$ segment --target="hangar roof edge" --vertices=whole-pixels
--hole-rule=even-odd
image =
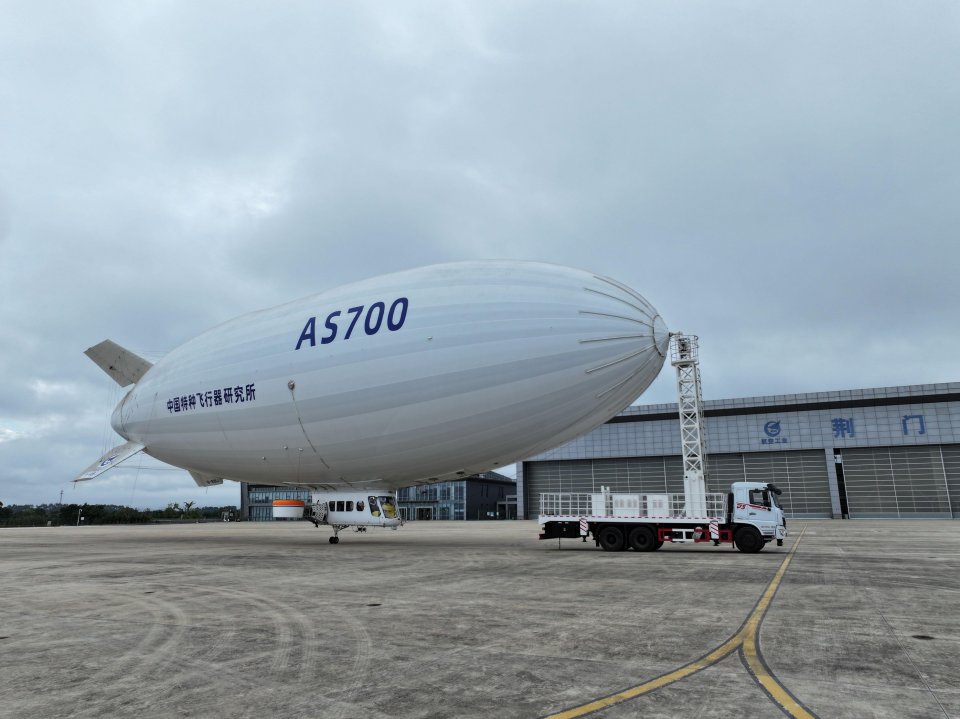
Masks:
[[[725,416],[843,408],[960,401],[960,382],[944,383],[783,395],[776,395],[704,401],[704,417]],[[679,406],[675,403],[660,404],[632,406],[611,419],[609,423],[664,420],[676,420]]]

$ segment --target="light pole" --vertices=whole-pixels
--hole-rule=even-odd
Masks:
[[[79,527],[82,516],[82,508],[78,509],[77,527]]]

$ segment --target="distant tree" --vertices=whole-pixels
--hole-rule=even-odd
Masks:
[[[235,518],[238,513],[238,508],[233,505],[227,505],[225,506],[206,506],[199,509],[200,516],[206,519],[221,520],[225,512],[232,513]]]
[[[179,503],[175,502],[167,503],[166,509],[160,511],[157,516],[164,519],[172,519],[179,518],[182,514],[182,509]]]
[[[46,510],[41,507],[36,507],[32,505],[11,505],[0,508],[0,522],[6,526],[40,526],[44,524],[48,521]]]
[[[105,514],[105,509],[104,505],[94,505],[84,504],[83,507],[81,526],[85,525],[88,526],[95,524],[102,524]]]
[[[144,511],[121,505],[88,504],[6,505],[0,506],[0,526],[43,526],[50,522],[55,525],[76,526],[79,515],[83,517],[82,525],[97,524],[125,524],[149,522],[155,519],[200,518],[220,519],[221,515],[221,508],[213,507],[197,508],[195,502],[186,502],[183,507],[177,503],[170,503],[165,509]],[[236,508],[229,506],[222,509],[236,512]]]
[[[71,524],[76,522],[76,520],[80,506],[76,504],[60,505],[58,520],[60,524],[66,525]]]

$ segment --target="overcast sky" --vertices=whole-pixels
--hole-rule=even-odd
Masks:
[[[155,507],[190,499],[202,505],[238,502],[239,484],[203,491],[186,475],[147,458],[75,487],[68,480],[120,439],[108,426],[110,412],[123,393],[82,351],[107,337],[153,360],[202,331],[237,315],[382,273],[444,261],[487,258],[537,259],[606,273],[645,294],[673,329],[700,335],[705,399],[958,380],[960,286],[960,6],[955,2],[520,2],[146,2],[2,2],[0,14],[0,502],[69,502],[103,502]],[[675,400],[669,365],[640,403]]]

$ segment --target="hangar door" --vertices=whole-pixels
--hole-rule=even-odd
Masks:
[[[683,493],[682,461],[679,456],[661,457],[628,458],[526,462],[523,466],[524,494],[524,511],[526,519],[537,518],[540,508],[540,494],[555,492],[586,493],[599,492],[602,486],[610,487],[611,491],[623,493]]]
[[[944,469],[948,490],[948,499],[949,497],[953,518],[960,518],[960,445],[943,445],[941,451],[944,465]]]
[[[915,518],[952,517],[951,498],[945,469],[948,456],[953,467],[956,460],[956,446],[945,447],[946,456],[940,446],[845,449],[841,451],[844,482],[850,518],[883,517]]]
[[[613,492],[632,493],[683,493],[682,459],[678,456],[530,462],[523,464],[525,518],[537,518],[540,493],[557,492],[588,493],[598,492],[602,486],[610,487]],[[832,515],[825,456],[822,450],[707,455],[708,492],[728,492],[731,483],[739,481],[773,482],[784,491],[779,500],[788,517],[828,517]]]
[[[778,499],[787,517],[800,518],[828,518],[833,516],[825,454],[822,450],[802,450],[797,451],[744,453],[709,455],[707,461],[708,481],[708,491],[727,491],[731,483],[741,481],[773,483],[784,492]]]

